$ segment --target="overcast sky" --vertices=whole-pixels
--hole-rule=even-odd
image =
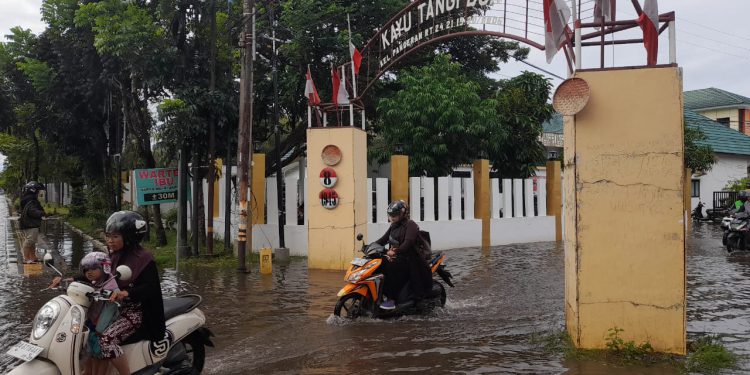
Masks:
[[[660,0],[659,5],[660,13],[675,11],[677,15],[677,60],[684,71],[684,88],[688,90],[711,87],[720,88],[750,97],[750,43],[750,0]],[[19,25],[38,33],[45,28],[40,19],[41,0],[0,0],[0,34],[8,34],[10,28]],[[645,61],[645,53],[642,45],[617,46],[614,52],[614,62],[615,66],[642,65]],[[550,65],[546,64],[543,51],[532,49],[529,62],[562,77],[568,76],[564,56],[561,52]],[[514,76],[525,70],[539,71],[517,61],[503,65],[498,77],[503,78]],[[598,64],[598,54],[595,47],[584,48],[583,67],[595,68]],[[634,18],[635,14],[630,1],[618,0],[618,19]],[[668,40],[665,31],[660,39],[660,63],[668,62]],[[635,30],[630,33],[619,33],[617,39],[640,37],[640,32]],[[612,49],[607,48],[606,66],[613,66]],[[583,5],[582,9],[587,10],[591,5]],[[590,0],[583,0],[584,4],[591,4]],[[553,83],[558,84],[561,80],[553,79]]]

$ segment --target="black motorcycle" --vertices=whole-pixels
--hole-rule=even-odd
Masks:
[[[723,243],[726,247],[726,250],[730,253],[736,250],[749,250],[748,245],[750,242],[750,218],[733,218],[727,229],[725,231],[723,239]]]

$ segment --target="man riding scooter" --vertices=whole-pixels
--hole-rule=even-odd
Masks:
[[[417,252],[419,228],[415,222],[409,218],[407,205],[402,199],[391,203],[388,207],[387,211],[391,225],[384,235],[375,242],[381,245],[390,244],[390,248],[388,252],[389,262],[385,262],[382,267],[382,271],[385,276],[385,282],[383,289],[385,297],[380,307],[385,310],[395,309],[400,291],[410,281],[410,292],[415,299],[419,299],[430,292],[432,285],[432,277],[430,269],[425,260]]]

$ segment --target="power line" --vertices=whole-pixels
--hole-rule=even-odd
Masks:
[[[693,33],[686,31],[682,30],[681,33],[684,33],[690,35],[710,41],[717,43],[723,44],[727,46],[731,47],[748,51],[750,51],[750,48],[748,48],[736,45],[719,40],[714,39],[703,36],[699,34]]]
[[[561,80],[565,80],[566,79],[549,71],[539,67],[535,65],[530,63],[523,60],[515,60],[517,61],[530,66],[549,75],[559,79]]]
[[[750,61],[750,56],[743,56],[731,54],[726,52],[708,47],[701,45],[689,42],[684,40],[680,40],[679,42],[688,44],[696,47],[701,48],[715,52],[738,58]]]
[[[750,41],[750,38],[745,37],[729,33],[709,26],[703,25],[699,23],[685,19],[681,17],[677,17],[677,19],[686,22],[705,28],[725,35],[745,40]]]

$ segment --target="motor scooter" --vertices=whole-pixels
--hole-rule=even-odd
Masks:
[[[351,261],[352,265],[343,278],[349,283],[336,294],[339,298],[334,308],[334,315],[351,319],[366,316],[374,318],[384,318],[428,312],[436,307],[445,305],[447,295],[444,286],[433,277],[437,275],[447,284],[453,288],[452,275],[446,269],[444,263],[446,256],[439,252],[434,252],[428,263],[433,275],[431,292],[424,298],[417,301],[409,293],[410,288],[408,283],[404,286],[396,299],[397,304],[395,309],[388,310],[379,308],[383,298],[382,289],[385,277],[379,270],[384,261],[388,261],[389,257],[385,247],[376,243],[365,245],[363,241],[361,250],[364,254],[364,258],[356,258]],[[363,234],[357,234],[357,240],[362,242]]]
[[[730,253],[737,250],[750,250],[749,246],[750,244],[750,218],[734,218],[729,225],[727,230],[725,232],[723,242],[728,252]]]
[[[42,306],[37,313],[32,324],[32,331],[28,341],[21,341],[9,349],[8,354],[25,361],[12,370],[8,375],[60,375],[65,374],[80,375],[82,370],[84,347],[90,332],[85,325],[86,313],[92,302],[108,300],[112,291],[98,290],[87,284],[80,282],[68,282],[65,278],[55,290],[66,292],[53,298]],[[201,301],[201,297],[196,294],[164,299],[164,309],[166,321],[165,338],[156,343],[139,337],[130,337],[122,346],[132,372],[138,375],[163,374],[198,374],[202,371],[205,360],[205,346],[213,347],[210,337],[214,336],[209,329],[204,327],[206,319],[203,313],[197,307]],[[114,277],[123,281],[131,279],[131,269],[126,266],[118,266]],[[62,277],[62,273],[53,266],[51,253],[44,255],[44,264]],[[110,365],[107,375],[114,375],[118,372]]]

